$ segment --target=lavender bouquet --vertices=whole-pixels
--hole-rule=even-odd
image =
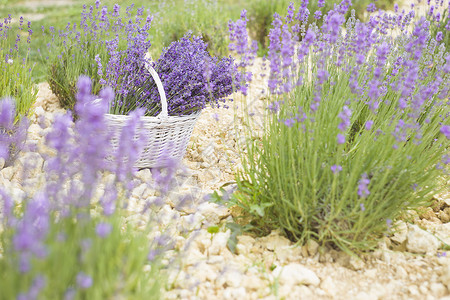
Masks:
[[[167,97],[169,115],[175,116],[191,114],[204,108],[209,104],[215,107],[221,107],[220,102],[226,103],[226,97],[232,94],[239,86],[240,74],[232,57],[217,58],[210,55],[207,50],[207,44],[199,37],[187,33],[181,40],[173,42],[169,47],[164,49],[162,55],[153,65],[161,80]],[[131,93],[135,99],[126,101],[135,103],[137,107],[144,107],[147,116],[156,116],[161,110],[160,98],[156,84],[148,74],[147,79],[142,85],[136,87]],[[226,104],[221,105],[227,109]]]

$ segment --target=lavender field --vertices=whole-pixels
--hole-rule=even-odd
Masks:
[[[254,0],[243,3],[234,0],[162,1],[84,1],[0,1],[0,245],[0,299],[450,299],[450,51],[450,1],[284,1]],[[139,165],[145,150],[157,158],[156,165]],[[180,158],[175,152],[176,135],[187,145]],[[193,131],[177,129],[193,118]],[[112,131],[111,119],[122,125]],[[161,86],[151,73],[157,72]]]

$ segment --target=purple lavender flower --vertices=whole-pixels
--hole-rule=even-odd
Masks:
[[[368,120],[365,125],[366,130],[370,130],[372,127],[374,123],[374,121],[372,120]]]
[[[295,123],[295,120],[293,119],[287,118],[289,119],[284,120],[284,124],[288,127],[292,127]]]
[[[318,10],[318,12],[317,10],[314,14],[314,18],[318,20],[321,18],[322,14],[322,12]]]
[[[327,70],[323,69],[319,69],[317,72],[317,76],[318,82],[319,84],[323,84],[327,79],[328,81],[329,75],[329,74]]]
[[[437,42],[441,42],[443,39],[443,35],[442,31],[439,31],[436,35],[436,40]]]
[[[227,57],[220,59],[210,56],[206,49],[207,45],[200,37],[192,37],[189,33],[180,40],[172,43],[169,47],[165,49],[160,57],[156,62],[154,68],[161,78],[167,98],[169,115],[178,115],[189,114],[206,107],[207,104],[218,107],[220,106],[219,100],[224,98],[231,94],[240,84],[241,78],[233,59],[231,57]],[[138,103],[137,107],[143,107],[152,115],[156,115],[160,110],[159,94],[156,85],[153,80],[149,80],[145,89],[149,91],[143,95],[142,103]],[[249,80],[246,77],[244,81]]]
[[[92,277],[91,277],[83,272],[79,272],[76,277],[76,281],[79,288],[83,289],[87,289],[91,287],[93,283]]]
[[[340,172],[341,170],[342,172],[342,166],[338,165],[332,165],[330,168],[333,173],[336,174]]]
[[[99,223],[96,227],[96,233],[99,237],[104,238],[108,236],[111,232],[112,230],[112,226],[110,223],[106,223],[102,222],[103,223]]]
[[[350,120],[352,113],[352,111],[346,105],[342,108],[344,109],[339,113],[338,117],[343,121],[338,125],[338,128],[339,130],[344,131],[350,126]]]
[[[440,130],[441,133],[445,135],[447,139],[450,139],[450,125],[443,125]]]
[[[370,178],[369,180],[366,173],[364,173],[361,178],[358,185],[358,196],[362,198],[366,198],[370,193],[369,189],[368,191],[368,186],[370,182]]]
[[[2,129],[11,130],[13,125],[15,114],[15,106],[14,101],[10,98],[0,99],[0,129]]]
[[[367,11],[369,12],[373,12],[376,11],[376,7],[374,3],[370,3],[367,7]]]
[[[326,6],[325,5],[325,0],[318,0],[318,4],[317,4],[319,8]]]
[[[345,136],[342,134],[338,134],[337,137],[337,143],[340,144],[344,144],[346,140]]]
[[[363,203],[360,203],[360,208],[362,212],[363,210],[363,213],[366,209]]]

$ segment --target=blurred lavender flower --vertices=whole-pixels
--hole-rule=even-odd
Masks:
[[[104,238],[108,236],[111,232],[112,230],[112,226],[110,223],[106,223],[102,222],[103,223],[99,223],[96,227],[96,233],[99,237]]]
[[[340,173],[338,172],[342,171],[342,166],[338,165],[334,165],[332,166],[331,167],[331,171],[335,174]]]
[[[372,127],[374,123],[374,121],[372,120],[368,120],[365,125],[366,130],[370,130]]]
[[[92,277],[91,277],[83,272],[79,272],[76,277],[76,281],[79,288],[83,289],[87,289],[91,287],[93,283]]]
[[[13,99],[9,98],[5,98],[0,100],[0,129],[9,130],[13,129],[13,125],[15,114],[15,105]]]
[[[361,178],[358,185],[358,196],[362,198],[366,198],[370,193],[369,189],[368,191],[368,186],[370,182],[370,178],[369,180],[366,173],[364,173]]]
[[[441,133],[444,134],[447,139],[450,139],[450,125],[443,125],[440,130]]]
[[[338,125],[338,129],[343,132],[350,126],[350,120],[352,113],[352,111],[346,105],[342,108],[344,109],[339,113],[338,117],[343,121]]]

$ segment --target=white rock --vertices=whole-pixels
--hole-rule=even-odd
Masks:
[[[395,229],[394,235],[391,238],[391,240],[396,242],[400,244],[404,242],[407,238],[408,230],[408,228],[405,222],[401,221],[397,221],[394,225]]]
[[[439,226],[435,228],[435,232],[436,236],[440,238],[443,242],[449,245],[450,245],[450,223],[446,223],[444,224]]]
[[[448,290],[450,291],[450,263],[448,263],[442,267],[442,274],[440,278],[442,284],[446,285]]]
[[[217,278],[219,274],[215,268],[205,262],[201,262],[201,263],[189,267],[189,273],[194,275],[200,282],[211,281],[209,282],[214,282]]]
[[[153,180],[152,175],[150,169],[146,168],[146,169],[141,170],[136,173],[136,177],[140,179],[141,181],[146,183],[153,182]]]
[[[14,199],[15,201],[19,201],[25,198],[26,194],[22,189],[14,187],[15,188],[12,188],[9,194],[13,200]]]
[[[311,239],[306,243],[306,245],[308,254],[311,256],[315,256],[317,253],[319,248],[319,244],[315,241]]]
[[[291,242],[286,238],[280,235],[280,234],[277,230],[273,230],[268,236],[264,237],[259,240],[267,249],[273,251],[277,248],[287,247],[291,246]]]
[[[416,253],[420,253],[424,254],[435,255],[437,251],[441,244],[441,242],[434,236],[430,233],[420,228],[416,225],[408,224],[408,230],[407,241],[406,246],[407,250]]]
[[[243,279],[242,284],[247,290],[257,290],[262,289],[265,285],[265,284],[264,280],[259,277],[255,275],[250,274],[246,274]]]
[[[327,277],[321,281],[320,286],[321,289],[330,296],[332,296],[336,295],[336,285],[331,277]]]
[[[4,158],[0,158],[0,170],[3,169],[3,168],[5,164],[5,159]]]
[[[235,288],[229,287],[230,288],[226,288],[223,292],[223,295],[224,299],[246,299],[247,295],[244,287]]]
[[[45,110],[40,106],[38,106],[34,109],[34,113],[36,116],[40,116],[45,114]]]
[[[299,284],[312,285],[316,286],[320,284],[320,280],[316,274],[311,270],[297,263],[292,263],[282,267],[277,267],[273,272],[274,276],[277,276],[280,283],[289,285],[294,286]]]
[[[217,224],[221,221],[220,220],[226,217],[230,214],[228,208],[219,205],[215,203],[208,202],[204,202],[198,206],[198,210],[197,211],[205,217],[205,221],[211,224]]]
[[[191,231],[201,226],[203,220],[203,216],[198,213],[194,213],[196,214],[192,214],[180,217],[179,230],[179,231],[183,231],[188,230],[186,231]]]
[[[244,255],[249,253],[255,242],[255,240],[253,237],[246,235],[241,235],[237,237],[238,241],[238,243],[236,247],[236,250],[238,254],[242,254]]]
[[[3,176],[3,178],[9,181],[11,181],[13,177],[16,172],[16,170],[12,167],[8,167],[0,170],[0,172]]]
[[[140,184],[140,185],[133,189],[132,193],[132,197],[139,198],[137,199],[141,198],[144,192],[147,188],[147,185],[144,183]]]
[[[227,232],[219,232],[214,234],[213,237],[211,245],[208,249],[208,253],[211,255],[216,255],[220,254],[221,250],[225,248],[226,248],[228,240],[230,237],[230,230],[225,231]]]
[[[243,277],[242,273],[236,270],[226,270],[222,275],[217,278],[217,284],[220,286],[224,286],[226,283],[226,286],[233,287],[239,287],[242,285],[243,281]]]

